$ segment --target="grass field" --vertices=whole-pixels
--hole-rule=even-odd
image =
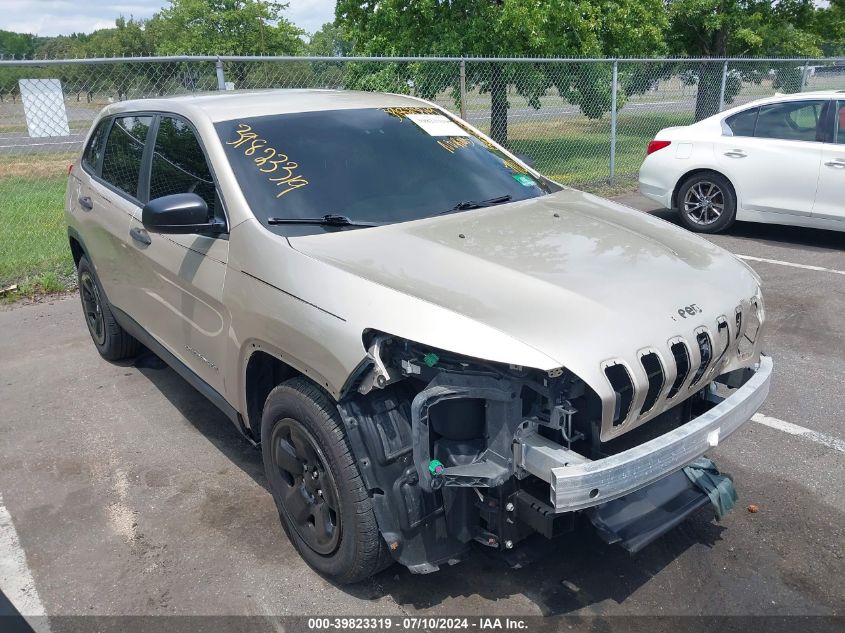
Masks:
[[[73,285],[73,271],[62,213],[67,167],[74,157],[70,154],[0,156],[0,289],[16,282],[26,293]],[[610,132],[608,116],[593,122],[581,116],[515,121],[509,125],[509,145],[515,152],[532,157],[538,170],[558,181],[607,195],[622,188],[634,186],[636,173],[644,157],[647,144],[662,127],[691,123],[690,115],[671,113],[644,113],[619,117],[616,160],[618,184],[608,189]]]
[[[511,150],[534,158],[536,168],[554,180],[575,186],[592,184],[607,180],[609,176],[610,148],[610,121],[606,118],[594,121],[581,118],[574,120],[562,119],[541,124],[534,122],[509,125],[509,146]],[[645,156],[648,143],[660,129],[671,126],[688,124],[693,121],[690,115],[674,113],[651,113],[643,115],[620,117],[617,126],[616,161],[616,173],[618,177],[635,176]]]
[[[69,252],[62,210],[66,180],[67,166],[72,158],[66,155],[0,156],[0,285],[4,288],[16,282],[26,294],[43,290],[54,291],[63,289],[72,279],[73,267]]]

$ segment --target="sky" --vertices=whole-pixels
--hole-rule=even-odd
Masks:
[[[167,0],[0,0],[0,29],[46,36],[83,32],[87,33],[98,29],[113,27],[115,18],[122,14],[126,17],[149,18],[165,4]],[[335,0],[288,0],[289,6],[284,15],[292,22],[309,33],[315,32],[325,23],[333,20]]]

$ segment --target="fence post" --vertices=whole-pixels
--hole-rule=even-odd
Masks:
[[[461,58],[460,63],[460,112],[461,118],[465,120],[467,115],[466,110],[466,85],[465,60]]]
[[[808,78],[809,65],[806,61],[802,69],[801,76],[800,92],[804,91],[806,87]]]
[[[719,100],[719,112],[723,111],[725,106],[725,102],[726,86],[728,71],[728,61],[726,60],[723,65],[721,81],[720,93]]]
[[[225,91],[226,89],[224,70],[222,61],[218,58],[215,64],[216,73],[218,86],[218,90]]]
[[[615,184],[615,167],[616,151],[617,129],[617,100],[618,78],[618,60],[613,60],[612,77],[611,114],[611,133],[610,156],[610,175],[609,180],[610,184]]]

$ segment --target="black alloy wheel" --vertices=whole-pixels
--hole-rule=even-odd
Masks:
[[[96,282],[88,271],[83,271],[80,275],[79,281],[81,298],[86,321],[91,335],[95,342],[101,346],[105,343],[105,326],[101,296]]]
[[[328,555],[334,552],[340,540],[342,529],[338,499],[338,488],[330,469],[326,465],[326,460],[314,437],[294,419],[286,418],[275,424],[271,440],[273,462],[277,470],[282,486],[282,506],[297,533],[307,546],[319,554]]]

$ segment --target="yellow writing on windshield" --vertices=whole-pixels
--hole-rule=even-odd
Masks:
[[[401,119],[405,118],[411,114],[442,114],[437,108],[431,107],[423,107],[403,106],[401,107],[389,107],[381,109],[391,116]]]
[[[437,141],[439,145],[451,153],[455,153],[458,149],[469,146],[472,144],[470,137],[457,136],[459,137],[447,137]]]
[[[505,166],[512,171],[518,173],[523,174],[527,174],[529,173],[527,169],[516,162],[508,158],[504,158],[503,161]]]
[[[278,151],[275,147],[269,145],[267,140],[259,136],[248,124],[240,123],[235,131],[236,139],[226,141],[226,145],[242,151],[244,156],[251,157],[259,172],[268,175],[268,181],[282,188],[276,195],[277,199],[290,191],[310,184],[307,180],[297,173],[299,165],[290,159],[288,155]]]

